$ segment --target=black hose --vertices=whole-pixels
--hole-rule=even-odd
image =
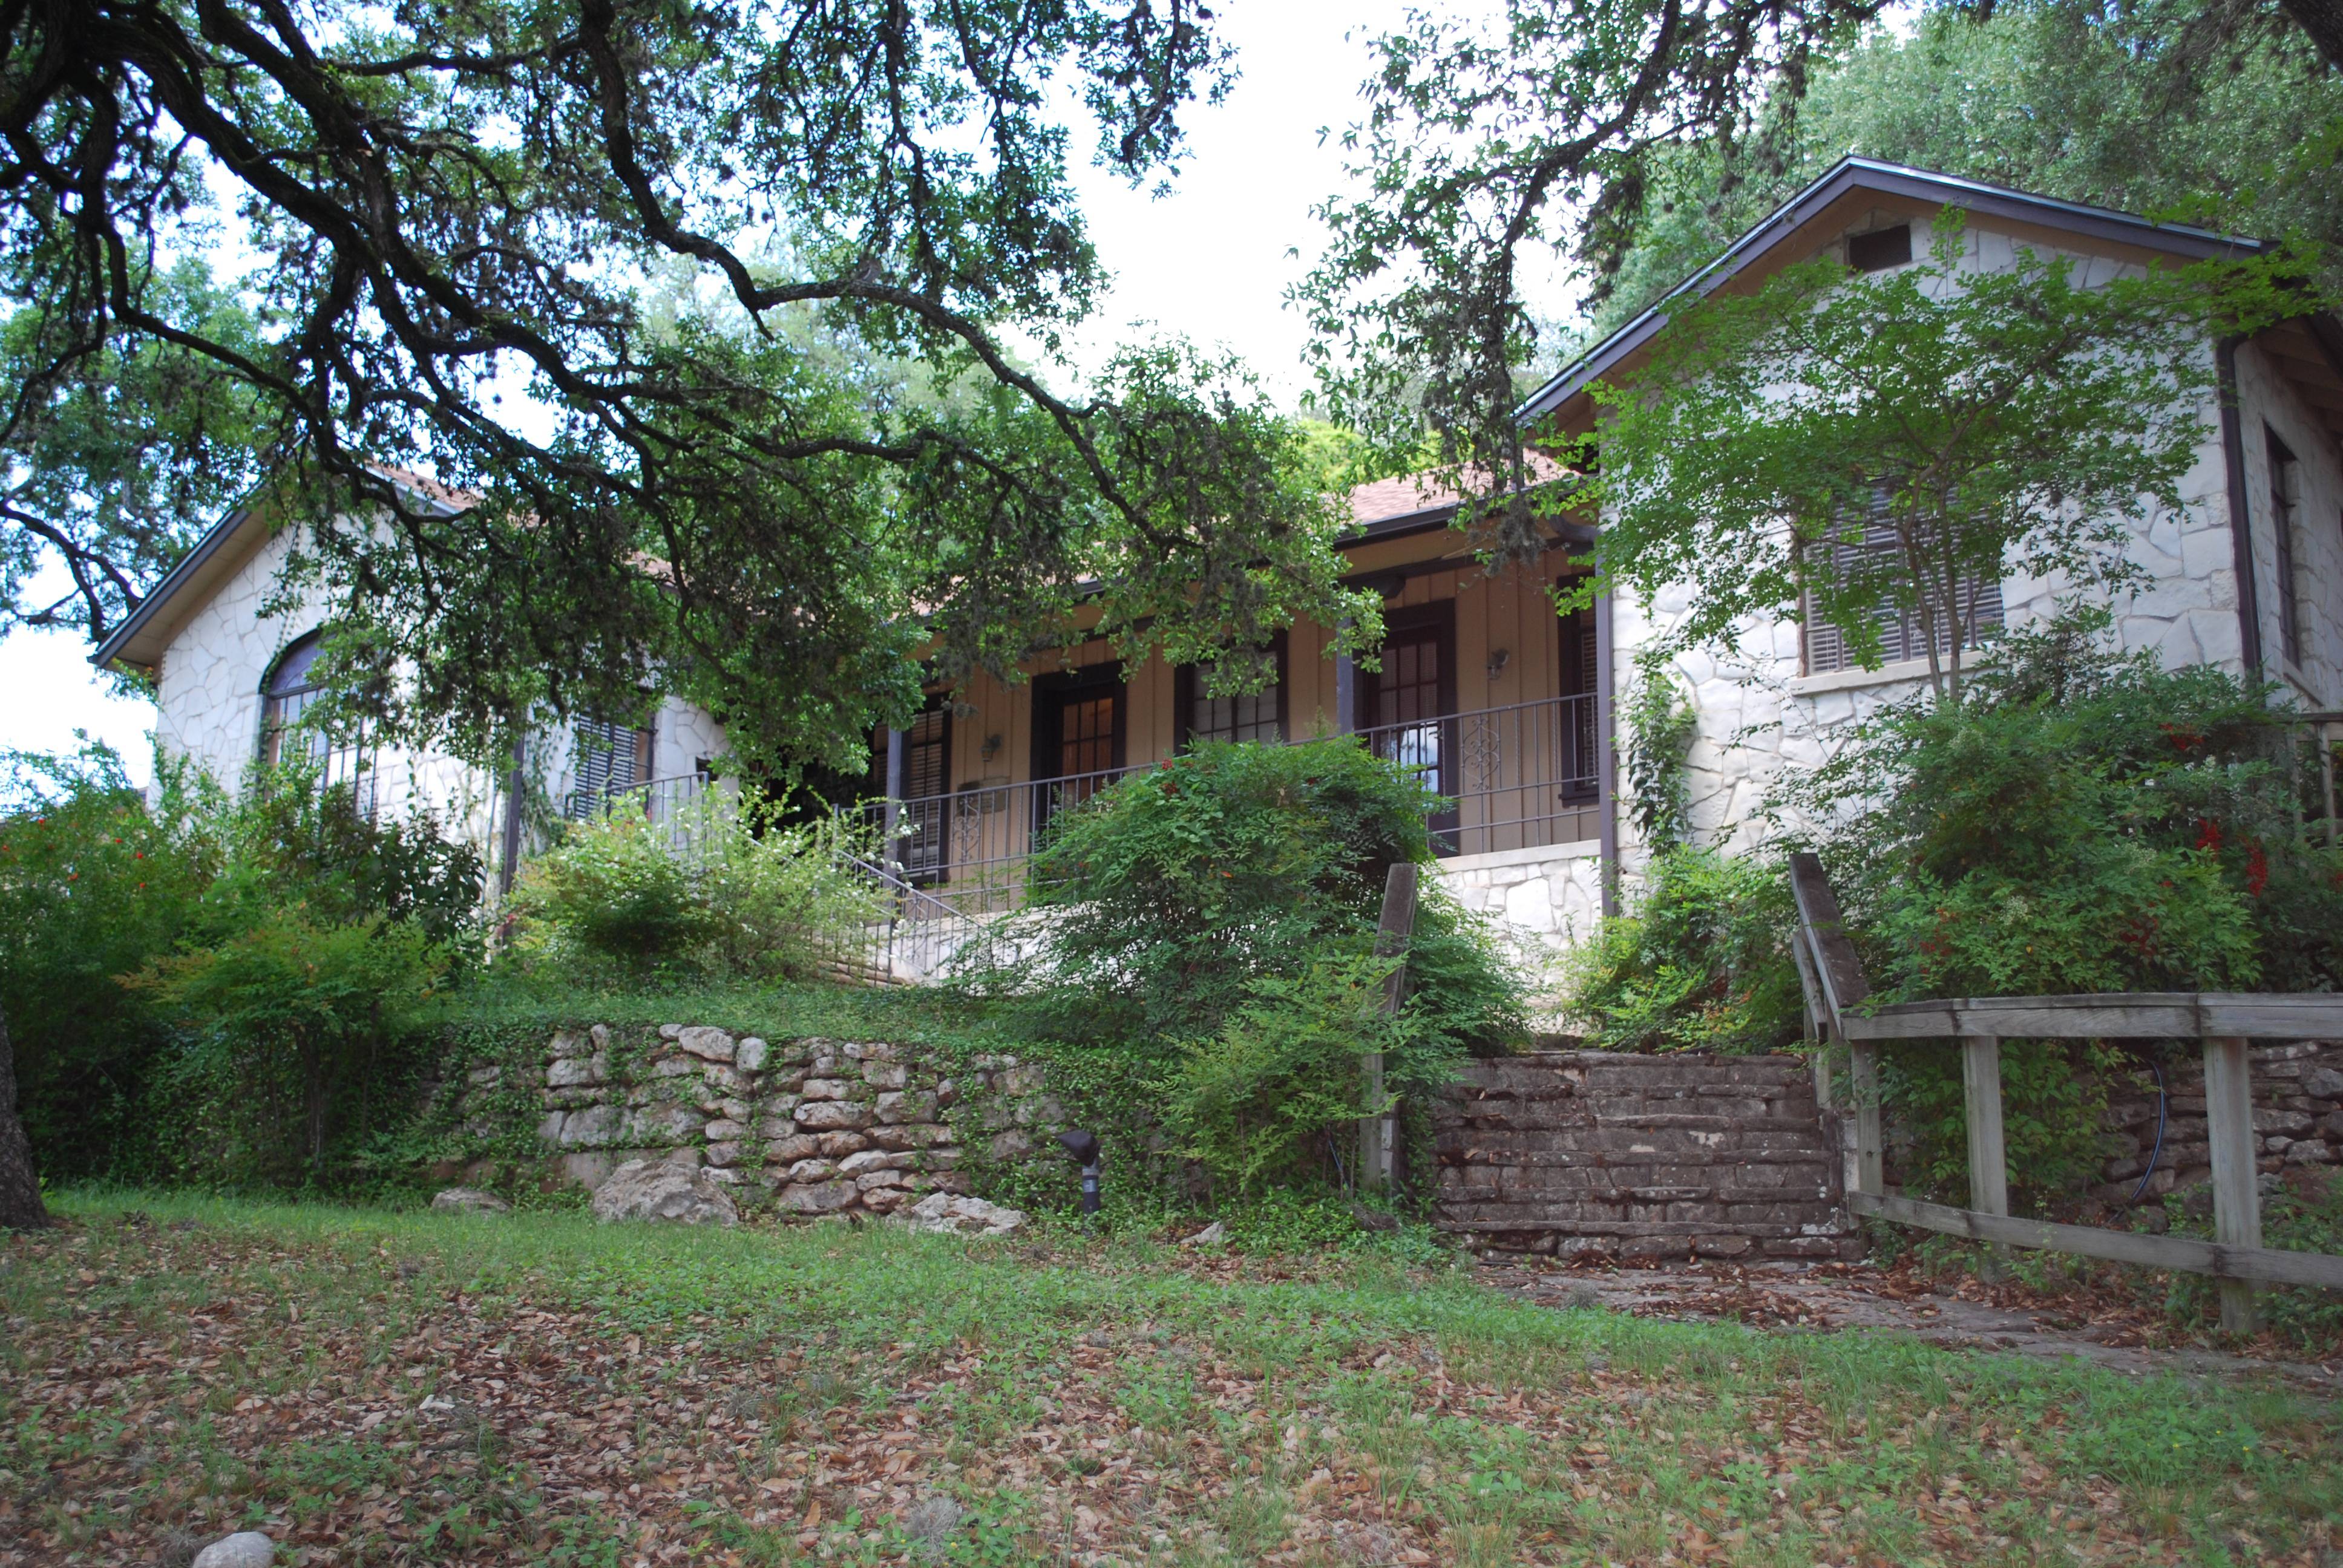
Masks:
[[[2160,1153],[2166,1130],[2168,1098],[2160,1064],[2151,1056],[2147,1061],[2156,1078],[2159,1095],[2157,1128],[2151,1156],[2138,1186],[2127,1201],[2127,1207],[2137,1205],[2153,1176]]]

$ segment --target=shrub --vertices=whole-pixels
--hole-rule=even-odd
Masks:
[[[470,846],[447,843],[427,813],[381,823],[358,811],[353,794],[294,768],[260,777],[236,800],[183,768],[161,764],[152,803],[126,781],[118,756],[96,746],[68,758],[11,758],[13,809],[0,822],[0,990],[15,1036],[25,1120],[41,1168],[48,1176],[310,1181],[351,1148],[352,1128],[381,1125],[402,1093],[406,976],[427,990],[464,968],[480,892],[480,858]],[[286,1053],[317,1069],[305,1077],[315,1135],[304,1138],[264,1086]],[[273,1163],[260,1151],[287,1136],[290,1163]],[[363,1013],[352,1011],[366,986],[380,990]]]
[[[1446,1061],[1414,1060],[1412,1041],[1383,1012],[1384,983],[1393,966],[1388,960],[1314,963],[1298,977],[1256,976],[1247,983],[1247,999],[1212,1036],[1184,1043],[1166,1081],[1163,1116],[1182,1153],[1201,1162],[1220,1191],[1247,1195],[1312,1175],[1328,1163],[1340,1170],[1353,1159],[1357,1121],[1365,1111],[1388,1110],[1391,1081],[1439,1082],[1445,1077]],[[1378,1108],[1366,1105],[1365,1060],[1385,1051],[1386,1102]]]
[[[349,921],[318,920],[303,903],[273,911],[214,944],[156,960],[128,981],[179,1028],[182,1040],[156,1074],[154,1100],[175,1121],[172,1175],[228,1186],[327,1184],[362,1162],[367,1142],[404,1124],[416,1110],[416,1084],[426,1066],[421,1029],[455,962],[447,948],[430,940],[422,923],[372,914]]]
[[[856,845],[846,828],[831,819],[789,824],[760,808],[736,808],[724,797],[709,794],[683,820],[660,823],[622,809],[569,828],[559,843],[528,865],[508,906],[523,955],[584,970],[809,980],[853,950],[864,930],[886,912],[874,890],[844,858]]]
[[[1207,743],[1154,770],[1130,776],[1055,821],[1029,873],[1028,905],[1035,913],[1025,962],[978,975],[976,982],[1057,1001],[1061,1023],[1076,1032],[1168,1051],[1178,1042],[1209,1036],[1253,999],[1252,981],[1363,957],[1371,950],[1387,874],[1394,862],[1433,863],[1425,819],[1442,804],[1415,774],[1376,759],[1354,739],[1341,738],[1292,746]],[[1495,1049],[1524,1033],[1521,982],[1497,953],[1486,929],[1428,876],[1421,881],[1403,1028],[1413,1035],[1467,1048]]]
[[[116,753],[94,744],[64,758],[10,754],[11,808],[0,819],[0,997],[14,1043],[21,1115],[43,1174],[53,1181],[113,1174],[136,1180],[156,1168],[154,1131],[146,1117],[146,1089],[166,1033],[145,997],[115,982],[169,951],[196,923],[198,903],[225,854],[216,802],[203,802],[196,783],[183,769],[161,769],[154,806],[128,781]]]
[[[1803,1032],[1803,1010],[1798,980],[1787,943],[1796,916],[1781,864],[1763,857],[1728,858],[1710,849],[1685,846],[1655,855],[1635,913],[1603,922],[1591,940],[1567,960],[1564,988],[1567,1010],[1582,1022],[1588,1045],[1600,1049],[1649,1051],[1682,1050],[1763,1051],[1783,1049]]]

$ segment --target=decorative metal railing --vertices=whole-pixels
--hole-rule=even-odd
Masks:
[[[1598,777],[1594,699],[1589,695],[1512,705],[1365,729],[1358,737],[1375,754],[1423,773],[1432,788],[1453,804],[1430,822],[1443,857],[1552,846],[1594,839],[1599,832]],[[1122,777],[1159,766],[1148,764],[1056,779],[965,788],[951,794],[862,803],[860,817],[904,881],[963,919],[1011,910],[1021,900],[1029,860],[1047,825]]]

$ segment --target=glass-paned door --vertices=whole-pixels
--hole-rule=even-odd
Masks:
[[[1379,671],[1369,672],[1362,683],[1363,731],[1374,754],[1421,772],[1427,786],[1446,796],[1455,793],[1456,736],[1453,606],[1440,605],[1430,614],[1391,613]],[[1453,854],[1458,815],[1451,809],[1431,819],[1436,848]]]
[[[1084,670],[1047,685],[1036,682],[1036,827],[1060,810],[1083,802],[1111,780],[1122,764],[1125,687],[1107,670]]]

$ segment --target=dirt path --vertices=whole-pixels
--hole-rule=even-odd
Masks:
[[[1929,1287],[1912,1275],[1862,1263],[1688,1265],[1668,1269],[1564,1270],[1530,1263],[1486,1264],[1483,1278],[1497,1289],[1553,1305],[1602,1305],[1639,1316],[1676,1321],[1736,1321],[1774,1332],[1894,1331],[1947,1347],[2004,1351],[2047,1358],[2073,1357],[2131,1375],[2177,1372],[2234,1377],[2273,1374],[2328,1394],[2343,1394],[2343,1359],[2324,1364],[2270,1354],[2241,1354],[2192,1345],[2158,1343],[2139,1313],[2079,1295],[2028,1300],[2023,1289],[1968,1285],[1959,1292]]]

